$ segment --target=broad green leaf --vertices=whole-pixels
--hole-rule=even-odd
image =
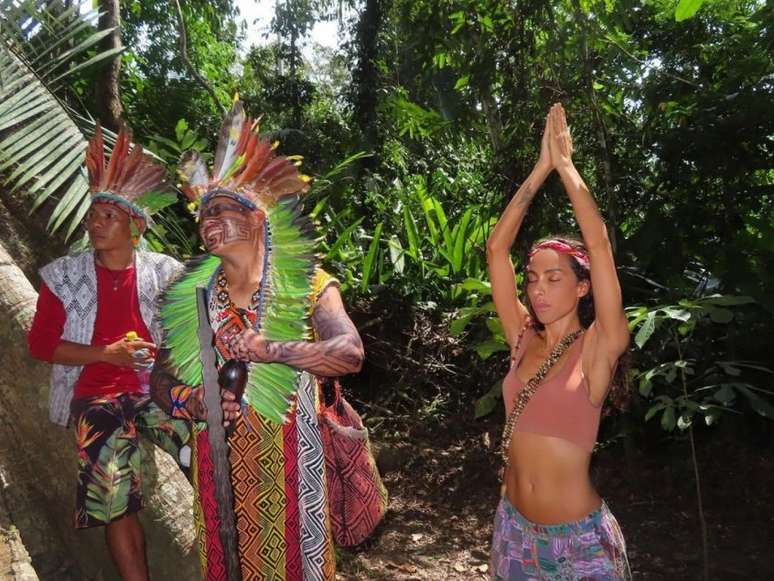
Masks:
[[[420,257],[420,252],[419,239],[417,231],[417,227],[415,219],[408,206],[404,204],[403,208],[404,222],[404,227],[408,243],[408,254],[417,261]]]
[[[502,379],[493,384],[489,391],[478,399],[476,401],[474,405],[474,417],[477,419],[488,415],[495,410],[502,397]]]
[[[404,272],[405,264],[405,252],[400,241],[394,234],[388,241],[388,245],[390,254],[390,259],[394,266],[395,271],[402,274]]]
[[[647,411],[644,417],[644,421],[648,421],[654,417],[657,413],[665,408],[666,404],[662,403],[658,403],[651,406]]]
[[[478,279],[468,278],[463,281],[464,282],[458,284],[457,287],[468,291],[478,291],[484,294],[491,295],[491,284],[490,282]]]
[[[474,349],[482,360],[486,360],[493,354],[498,352],[509,351],[508,347],[505,343],[492,339],[490,339],[474,345]]]
[[[450,323],[449,330],[450,335],[455,336],[461,335],[474,316],[472,313],[470,313],[465,315],[461,315],[456,318]]]
[[[689,310],[685,309],[678,308],[672,307],[665,307],[659,310],[668,318],[675,320],[683,321],[687,321],[691,318],[691,314]]]
[[[470,79],[470,75],[464,75],[458,79],[455,84],[455,88],[456,90],[460,90],[468,86]]]
[[[494,337],[504,341],[504,333],[503,329],[502,324],[499,318],[495,317],[491,317],[486,319],[486,323],[487,327]]]
[[[701,304],[707,304],[719,306],[736,306],[754,303],[756,301],[751,297],[747,296],[725,295],[721,295],[713,295],[699,299],[697,302]]]
[[[472,251],[472,249],[467,248],[465,244],[467,237],[468,226],[473,214],[473,208],[471,207],[466,210],[456,228],[452,258],[452,269],[454,273],[459,273],[462,269],[463,261],[466,253]]]
[[[673,431],[676,425],[676,416],[674,407],[667,407],[664,411],[661,418],[661,426],[664,430],[669,432]]]
[[[734,316],[734,312],[728,309],[711,307],[707,309],[711,320],[716,323],[723,324],[728,324],[733,320]]]
[[[755,412],[764,417],[774,420],[774,406],[768,401],[759,396],[747,387],[741,386],[737,386],[737,388],[748,400],[748,401]]]
[[[178,121],[175,127],[175,134],[178,141],[179,142],[183,141],[183,139],[189,127],[187,121],[181,118]]]
[[[376,228],[368,251],[364,259],[362,268],[361,291],[364,292],[368,289],[368,285],[374,270],[376,262],[383,225],[380,221]]]
[[[644,322],[635,336],[635,343],[641,350],[655,330],[655,324],[656,312],[652,311],[647,314]]]
[[[704,0],[680,0],[675,11],[675,21],[680,22],[693,17],[700,8],[704,4]]]
[[[177,194],[170,192],[148,192],[137,199],[136,204],[147,211],[149,215],[153,215],[162,209],[171,205],[177,201]]]
[[[712,397],[717,401],[725,405],[729,405],[735,400],[736,396],[733,387],[729,384],[722,384],[718,390],[713,393]]]

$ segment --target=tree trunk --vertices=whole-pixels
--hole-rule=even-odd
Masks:
[[[16,528],[38,577],[45,579],[103,579],[116,577],[105,544],[102,530],[75,531],[72,527],[77,459],[72,431],[51,424],[48,419],[47,401],[49,366],[32,360],[27,353],[26,334],[34,313],[37,295],[26,276],[0,242],[0,341],[3,347],[0,351],[0,510],[0,525]],[[192,490],[173,460],[165,454],[145,446],[144,460],[146,507],[140,514],[144,523],[150,568],[154,578],[197,579],[200,573],[194,554],[194,535],[192,523]]]
[[[378,50],[378,36],[386,8],[384,0],[366,0],[364,9],[357,25],[356,37],[357,55],[357,64],[353,74],[353,84],[355,88],[354,103],[354,116],[362,137],[364,151],[371,152],[378,148],[379,140],[377,105],[378,107],[379,73],[377,66]],[[360,161],[360,167],[373,167],[375,162],[374,158],[366,158]]]
[[[121,64],[121,55],[118,54],[104,65],[96,81],[95,93],[97,114],[103,126],[113,131],[117,131],[120,125],[123,109],[120,97],[119,82],[119,76]],[[120,0],[99,0],[99,9],[102,14],[99,19],[99,29],[104,30],[115,26],[115,30],[101,41],[100,50],[108,50],[121,47],[121,39],[119,26],[120,22]]]

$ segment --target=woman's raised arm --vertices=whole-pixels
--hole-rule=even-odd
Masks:
[[[513,265],[510,256],[510,251],[520,229],[530,203],[552,169],[548,138],[548,124],[546,124],[542,140],[539,159],[532,171],[516,192],[503,213],[487,241],[487,258],[494,303],[508,342],[513,347],[526,321],[527,309],[518,298]]]
[[[611,369],[628,345],[629,337],[628,325],[623,309],[621,289],[606,228],[595,201],[572,161],[572,141],[566,121],[565,113],[561,104],[555,104],[549,114],[549,138],[552,163],[559,174],[570,200],[586,246],[589,253],[595,316],[588,338],[593,344],[594,354],[605,356]]]

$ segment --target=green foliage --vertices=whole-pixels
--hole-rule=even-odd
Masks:
[[[89,206],[88,183],[81,169],[87,144],[85,131],[93,129],[93,122],[83,117],[83,110],[68,103],[69,89],[65,83],[71,76],[115,55],[117,51],[95,51],[95,46],[111,30],[95,31],[96,11],[81,17],[76,6],[64,11],[58,2],[49,2],[36,6],[29,3],[19,4],[7,0],[0,3],[0,158],[0,171],[5,174],[4,184],[13,192],[23,188],[34,197],[33,210],[50,199],[59,199],[47,226],[54,232],[66,224],[66,237],[71,237]]]
[[[263,114],[262,131],[280,142],[280,151],[304,156],[305,172],[316,177],[307,202],[323,236],[320,252],[341,281],[347,299],[378,301],[384,296],[433,312],[489,366],[504,358],[505,345],[486,282],[485,240],[514,188],[526,177],[536,158],[544,114],[551,102],[562,101],[569,112],[575,144],[575,162],[595,195],[611,229],[626,303],[646,306],[631,308],[637,375],[652,416],[669,428],[751,408],[767,415],[768,363],[767,345],[774,341],[774,173],[772,68],[774,9],[765,2],[678,0],[567,0],[511,4],[493,0],[362,2],[355,10],[323,0],[281,1],[267,44],[239,51],[243,35],[232,0],[183,2],[191,59],[225,105],[238,90],[251,115]],[[128,121],[173,171],[180,152],[189,148],[211,151],[220,119],[216,106],[180,61],[177,25],[168,3],[122,2],[124,55],[120,81]],[[55,19],[40,13],[42,25],[6,44],[26,64],[45,63],[62,108],[93,109],[91,70],[74,68],[98,55],[93,44],[71,64],[55,65],[97,33],[91,25],[54,35]],[[577,230],[562,185],[553,177],[533,202],[515,250],[546,234]],[[158,210],[149,244],[182,256],[198,252],[198,241],[182,201]],[[348,35],[342,46],[305,63],[301,50],[314,23],[337,17]],[[62,213],[78,220],[75,161],[45,170],[49,181],[25,181],[61,195]],[[70,130],[60,130],[52,141],[49,126],[30,129],[18,140],[15,125],[0,125],[0,148],[14,144],[21,153],[31,141],[65,149]],[[496,404],[498,388],[487,381],[475,413],[484,414]],[[727,304],[743,295],[756,303]],[[28,168],[39,148],[29,149]],[[756,341],[739,339],[745,329]],[[14,102],[0,100],[0,112]],[[62,22],[76,15],[64,10]]]
[[[680,0],[675,11],[675,20],[679,22],[693,17],[705,2],[705,0]]]
[[[756,413],[770,419],[774,419],[774,391],[770,388],[773,371],[767,367],[750,361],[725,359],[728,355],[728,343],[734,337],[742,338],[743,334],[733,328],[741,311],[754,303],[750,297],[714,294],[696,299],[684,299],[673,305],[651,307],[640,306],[627,309],[631,329],[636,332],[634,341],[638,349],[650,348],[642,358],[643,368],[634,370],[633,377],[638,386],[639,395],[650,403],[643,419],[647,421],[660,415],[661,428],[670,432],[677,428],[684,431],[697,419],[709,426],[717,422],[724,412],[738,413],[743,401]]]

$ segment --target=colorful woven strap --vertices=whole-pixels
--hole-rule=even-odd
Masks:
[[[193,391],[191,387],[185,384],[181,384],[172,387],[170,390],[170,398],[172,403],[171,412],[171,417],[181,419],[192,420],[192,416],[185,406]]]

